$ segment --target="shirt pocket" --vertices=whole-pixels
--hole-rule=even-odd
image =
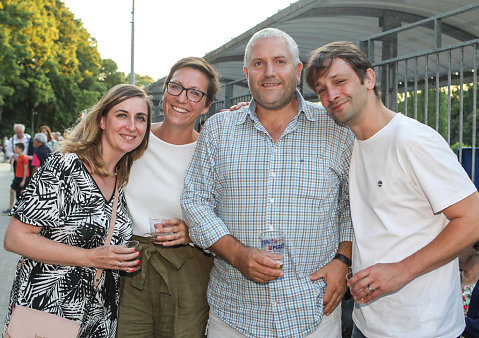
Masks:
[[[292,176],[293,178],[293,195],[304,201],[307,201],[314,204],[320,204],[329,195],[337,190],[339,185],[339,179],[332,165],[332,162],[319,157],[310,156],[304,155],[306,156],[297,156],[293,157],[293,166],[294,172]]]

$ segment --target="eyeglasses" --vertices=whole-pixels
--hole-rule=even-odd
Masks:
[[[192,88],[186,88],[175,82],[171,81],[167,83],[167,92],[170,94],[174,96],[178,96],[184,91],[186,91],[186,96],[189,101],[197,103],[198,102],[207,94],[199,90]]]

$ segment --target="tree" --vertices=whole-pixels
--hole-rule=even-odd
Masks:
[[[124,83],[128,83],[128,82],[124,73],[118,71],[118,67],[116,63],[111,59],[103,59],[102,62],[102,66],[100,75],[100,79],[106,86],[106,90],[118,84]]]
[[[151,77],[146,75],[146,76],[135,74],[135,84],[140,87],[143,88],[149,84],[154,82],[154,79]],[[129,79],[129,74],[128,77]]]
[[[25,123],[28,132],[35,133],[39,125],[47,124],[54,130],[62,130],[70,126],[78,117],[82,111],[92,106],[108,89],[117,84],[129,82],[112,59],[102,60],[98,51],[96,41],[60,0],[0,0],[0,134],[11,135],[13,123]],[[154,82],[151,78],[138,75],[139,84]]]

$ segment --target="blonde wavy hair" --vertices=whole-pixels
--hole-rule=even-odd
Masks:
[[[62,153],[76,153],[87,165],[93,173],[102,176],[110,176],[106,170],[102,158],[102,145],[101,141],[103,132],[100,126],[101,118],[106,116],[110,109],[116,105],[128,99],[135,97],[143,97],[147,105],[148,112],[146,133],[142,141],[138,147],[124,155],[116,165],[116,171],[119,184],[127,184],[131,167],[134,161],[142,156],[148,144],[149,135],[151,124],[151,103],[145,91],[137,86],[128,84],[121,84],[113,87],[91,108],[86,116],[65,132],[64,139],[60,145]]]

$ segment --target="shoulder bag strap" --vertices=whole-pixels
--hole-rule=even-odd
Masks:
[[[110,221],[109,230],[108,234],[106,238],[104,246],[108,246],[110,244],[113,234],[115,226],[118,202],[119,188],[117,180],[115,180],[115,192],[112,210]],[[95,289],[98,285],[100,281],[103,270],[103,269],[98,268],[95,275],[94,282]]]

